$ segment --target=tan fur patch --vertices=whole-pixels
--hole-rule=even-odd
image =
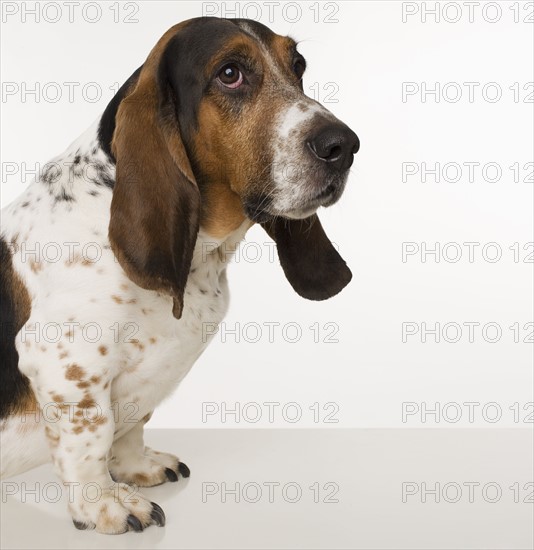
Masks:
[[[94,400],[90,395],[86,395],[78,404],[78,408],[82,409],[87,408],[95,407],[96,406],[96,402]]]
[[[144,344],[143,344],[137,339],[133,339],[128,342],[138,349],[138,350],[143,351],[145,348]]]
[[[237,120],[231,102],[221,94],[210,94],[201,99],[198,117],[198,131],[193,138],[195,158],[204,173],[205,180],[203,188],[201,226],[210,235],[221,238],[240,227],[246,218],[242,205],[245,197],[257,195],[266,196],[272,191],[269,171],[271,167],[272,126],[278,112],[302,93],[295,77],[291,71],[291,52],[295,42],[288,38],[275,35],[267,48],[260,46],[252,37],[239,35],[227,43],[214,62],[225,59],[234,48],[244,50],[257,66],[262,68],[262,82],[251,101],[244,105]]]
[[[74,363],[68,366],[66,370],[65,377],[68,380],[76,381],[81,381],[85,375],[84,369]]]

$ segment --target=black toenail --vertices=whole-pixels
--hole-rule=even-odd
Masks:
[[[188,478],[190,475],[190,470],[186,464],[182,462],[180,462],[178,466],[178,470],[180,474],[181,474],[183,478]]]
[[[153,502],[151,502],[152,508],[151,517],[158,526],[164,526],[165,524],[165,515],[161,507],[157,504]]]
[[[84,522],[78,521],[74,519],[73,518],[73,523],[77,530],[86,530],[87,528],[87,524]]]
[[[138,532],[139,532],[143,531],[143,527],[139,519],[135,516],[131,514],[130,513],[127,519],[127,524],[131,527],[133,531]]]
[[[169,481],[174,482],[178,481],[178,476],[176,472],[169,468],[165,468],[165,473]]]

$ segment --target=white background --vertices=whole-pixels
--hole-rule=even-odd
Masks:
[[[404,10],[419,10],[403,19],[403,2],[296,3],[301,9],[275,6],[272,22],[265,2],[250,2],[247,15],[255,17],[260,7],[263,22],[277,32],[297,38],[308,63],[304,89],[318,83],[324,101],[327,83],[335,83],[337,103],[324,104],[356,131],[363,143],[354,163],[346,192],[339,204],[320,214],[324,225],[354,273],[353,282],[338,296],[324,303],[307,302],[293,293],[277,262],[269,263],[267,236],[257,227],[247,235],[249,259],[254,257],[256,241],[263,254],[258,262],[241,260],[228,268],[232,299],[225,330],[255,322],[263,329],[259,342],[253,343],[254,325],[236,341],[235,334],[218,335],[172,398],[159,407],[149,425],[156,428],[219,427],[434,427],[471,426],[526,427],[523,421],[532,411],[532,344],[522,342],[533,330],[523,326],[532,320],[532,263],[522,262],[532,249],[521,250],[532,238],[532,166],[523,168],[532,158],[532,88],[522,87],[533,80],[532,23],[522,21],[532,13],[532,3],[518,3],[519,20],[516,24],[510,2],[480,2],[470,23],[467,5],[455,1],[439,22],[423,11],[435,3],[404,3]],[[61,19],[55,24],[56,8],[40,8],[40,22],[4,1],[2,31],[2,206],[17,196],[31,179],[5,173],[14,166],[44,164],[74,140],[104,109],[113,92],[142,62],[163,32],[178,21],[202,15],[203,2],[131,2],[132,7],[102,2],[99,22],[87,22],[97,13],[93,7],[84,19],[80,5],[74,8],[74,21],[69,23],[68,8],[60,2]],[[474,341],[470,344],[466,325],[459,343],[437,342],[431,333],[424,344],[419,333],[402,342],[402,325],[406,322],[436,324],[475,322]],[[460,182],[436,181],[432,174],[422,183],[420,172],[403,182],[402,163],[435,164],[478,162],[473,183],[465,166]],[[259,403],[264,414],[257,424],[218,415],[202,420],[203,401],[234,408],[235,403]],[[403,242],[435,244],[459,243],[464,253],[457,263],[419,254],[402,261]],[[434,408],[436,404],[457,403],[464,415],[457,424],[418,414],[402,419],[403,401]],[[432,88],[450,83],[447,97],[453,100],[458,87],[464,93],[457,102],[418,93],[403,100],[402,91],[407,81]],[[300,422],[287,422],[296,410],[276,408],[274,424],[269,423],[264,402],[295,403],[303,410]],[[57,102],[21,93],[23,86],[34,88],[37,83],[53,100],[58,86],[64,96]],[[503,329],[499,342],[487,343],[480,329],[487,323],[496,323]],[[487,163],[497,163],[503,171],[499,182],[485,181],[480,168]],[[483,244],[497,242],[503,257],[493,264],[482,257]],[[281,326],[297,322],[303,334],[294,344],[283,338]],[[81,88],[96,82],[103,96],[97,102],[86,101]],[[494,87],[483,97],[482,88],[492,81],[503,91],[500,100],[492,102]],[[336,343],[325,343],[327,322],[337,325]],[[321,412],[319,423],[314,423],[312,404],[336,403]],[[471,264],[464,242],[480,242]],[[473,424],[463,402],[476,402]],[[280,323],[270,343],[266,323]],[[510,166],[518,162],[521,182],[515,182]],[[321,328],[317,344],[309,327],[316,322]],[[66,82],[79,83],[70,102]],[[466,82],[479,83],[470,102]],[[514,343],[513,323],[519,323],[520,343]],[[520,243],[519,263],[508,247]],[[325,414],[334,411],[335,424],[323,422]],[[122,21],[137,8],[135,24]],[[503,417],[495,423],[488,422],[500,408]],[[503,12],[494,24],[486,20],[496,18],[495,3]],[[446,416],[454,419],[457,408],[448,406]],[[518,419],[509,408],[516,402],[520,412]],[[509,89],[517,81],[519,98]],[[323,22],[329,14],[339,22]],[[482,413],[483,404],[496,403]],[[85,91],[94,98],[95,86]],[[453,325],[446,337],[455,337]]]

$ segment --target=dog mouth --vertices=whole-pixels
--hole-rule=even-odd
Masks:
[[[249,219],[257,223],[262,223],[267,221],[276,217],[282,217],[292,219],[302,219],[310,216],[315,213],[318,208],[331,206],[339,200],[343,193],[345,186],[347,174],[337,176],[328,178],[328,181],[321,186],[320,190],[315,189],[309,187],[301,197],[293,196],[291,201],[282,208],[279,207],[276,194],[270,193],[256,195],[243,201],[243,206],[245,213]]]
[[[324,199],[326,200],[334,194],[336,190],[336,185],[333,183],[328,184],[323,190],[316,195],[313,200],[318,201],[320,201]]]
[[[304,208],[313,206],[318,207],[328,207],[336,203],[342,195],[344,190],[347,177],[345,173],[343,176],[337,176],[329,179],[331,180],[325,184],[324,187],[309,199],[305,201]]]
[[[247,199],[243,202],[243,206],[246,216],[252,221],[258,223],[265,223],[276,216],[270,212],[270,207],[273,200],[267,195],[259,195],[255,197]]]

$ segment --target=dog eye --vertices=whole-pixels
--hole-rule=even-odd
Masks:
[[[299,80],[301,79],[304,73],[305,69],[305,63],[301,60],[299,59],[294,62],[293,66],[293,70]]]
[[[234,64],[229,64],[224,66],[221,70],[218,75],[218,79],[225,87],[233,89],[238,88],[243,82],[243,75],[239,68]]]

